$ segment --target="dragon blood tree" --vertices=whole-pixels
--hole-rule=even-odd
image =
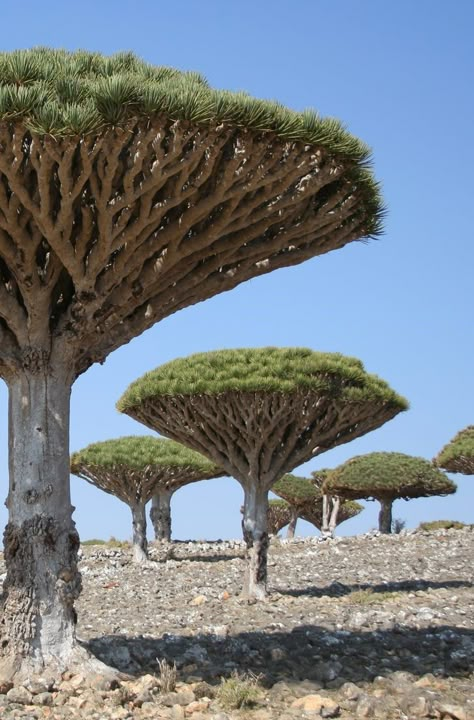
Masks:
[[[286,475],[275,483],[272,488],[272,492],[287,501],[294,526],[290,522],[287,535],[291,537],[298,518],[304,519],[312,524],[326,537],[333,537],[336,526],[358,514],[363,510],[363,506],[358,503],[350,501],[341,501],[339,497],[325,495],[321,491],[322,480],[331,472],[327,470],[319,470],[312,474],[313,478],[318,478],[318,483],[314,480],[289,474]]]
[[[202,455],[172,440],[161,439],[148,436],[130,436],[92,444],[80,451],[73,453],[71,460],[71,472],[99,488],[117,497],[129,506],[132,514],[133,542],[133,553],[134,561],[139,563],[147,561],[147,545],[145,505],[161,486],[168,494],[172,488],[176,489],[187,483],[224,475],[222,471]]]
[[[337,354],[325,354],[302,348],[270,348],[225,350],[194,355],[167,363],[132,383],[119,401],[118,409],[155,430],[204,454],[242,485],[244,492],[243,532],[249,551],[249,564],[243,595],[260,600],[266,593],[268,535],[267,524],[268,492],[277,479],[297,466],[324,451],[353,439],[381,425],[407,407],[407,403],[376,376],[367,374],[359,360]]]
[[[451,494],[456,491],[456,485],[442,472],[425,459],[394,452],[376,452],[355,457],[345,462],[330,473],[323,486],[323,491],[349,499],[363,499],[379,501],[381,507],[379,515],[379,530],[383,533],[391,533],[392,525],[392,506],[395,499],[408,499]]]
[[[72,518],[69,483],[69,411],[71,386],[76,377],[164,317],[257,276],[379,233],[383,211],[377,185],[367,167],[369,150],[333,120],[321,119],[312,112],[296,113],[277,104],[254,99],[245,94],[212,90],[200,75],[152,66],[125,52],[108,58],[96,53],[38,49],[0,54],[0,372],[9,387],[10,488],[4,546],[7,569],[0,634],[3,659],[0,676],[20,677],[47,668],[52,672],[83,661],[75,642],[73,605],[82,585],[76,563],[78,537]]]
[[[303,509],[312,505],[316,498],[320,498],[320,494],[312,483],[306,478],[298,476],[288,473],[273,484],[271,491],[281,498],[287,501],[289,505],[291,516],[288,524],[287,537],[291,538],[294,537],[298,517],[300,517]]]
[[[323,485],[331,470],[325,469],[321,469],[311,473],[311,481],[318,487],[321,497],[321,505],[317,504],[314,505],[311,515],[314,519],[309,521],[317,526],[320,530],[323,537],[334,537],[335,529],[341,523],[359,514],[364,509],[363,505],[354,501],[343,499],[336,495],[330,495],[322,490]]]
[[[435,464],[449,472],[470,475],[474,475],[474,426],[468,426],[459,432],[440,452],[434,460]]]
[[[281,499],[268,499],[267,522],[267,529],[268,535],[273,536],[278,534],[278,532],[292,521],[293,511],[289,503]]]

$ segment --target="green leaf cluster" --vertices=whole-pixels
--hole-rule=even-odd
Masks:
[[[407,410],[408,402],[392,390],[387,383],[376,376],[366,372],[360,360],[337,353],[323,353],[304,348],[286,348],[266,347],[260,348],[230,349],[196,354],[174,360],[151,371],[132,383],[117,403],[117,408],[123,412],[144,402],[149,398],[160,396],[209,394],[214,395],[231,392],[268,392],[291,393],[310,391],[331,395],[347,402],[367,402],[372,400],[391,404],[401,410]]]
[[[377,499],[392,498],[411,498],[450,494],[456,492],[456,485],[442,472],[425,459],[394,452],[375,452],[352,458],[336,468],[328,477],[323,486],[323,492],[343,497],[356,499],[373,497]]]
[[[272,487],[272,491],[292,505],[295,506],[305,505],[321,498],[321,490],[312,482],[307,478],[298,476],[291,474],[286,474],[275,483]]]
[[[315,111],[296,112],[274,101],[256,99],[245,93],[211,89],[202,75],[196,72],[183,72],[169,67],[153,66],[127,51],[108,56],[82,50],[73,52],[63,50],[38,47],[31,49],[0,53],[0,120],[25,122],[33,132],[57,136],[80,135],[99,131],[107,126],[127,126],[131,118],[150,117],[163,114],[173,120],[185,120],[193,123],[218,125],[222,123],[260,133],[272,133],[286,141],[302,142],[326,150],[354,163],[354,182],[364,189],[368,206],[372,203],[375,214],[373,232],[377,232],[384,213],[378,185],[367,169],[370,165],[370,147],[348,132],[337,119],[320,117]]]
[[[435,463],[439,466],[451,472],[462,472],[466,474],[474,473],[474,425],[471,425],[458,432],[456,436],[443,448],[435,459]]]
[[[199,453],[188,448],[174,441],[150,436],[128,436],[95,443],[71,455],[71,472],[75,472],[79,466],[112,467],[120,466],[129,469],[143,470],[154,466],[176,468],[188,467],[195,471],[207,473],[209,478],[224,474],[222,469],[217,466]]]
[[[275,499],[271,498],[273,499],[269,499],[268,504],[269,508],[281,509],[283,510],[290,509],[290,505],[286,500],[280,499]],[[273,492],[273,487],[272,490]]]

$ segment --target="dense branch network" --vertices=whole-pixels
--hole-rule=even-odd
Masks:
[[[358,192],[344,164],[324,151],[226,126],[202,127],[161,117],[150,121],[137,120],[124,129],[111,129],[98,136],[57,139],[37,136],[20,123],[0,125],[0,292],[3,344],[12,357],[28,347],[47,347],[50,334],[65,341],[62,348],[74,346],[76,373],[84,371],[92,362],[104,359],[109,352],[171,313],[236,285],[249,278],[345,245],[365,233],[366,218],[360,207]]]
[[[336,400],[316,392],[303,390],[295,393],[229,392],[210,397],[204,394],[193,396],[156,397],[127,412],[148,427],[157,429],[165,435],[211,457],[231,475],[244,482],[249,476],[272,480],[324,451],[361,435],[393,417],[394,407],[389,404],[380,407],[377,402],[363,401],[340,407]]]

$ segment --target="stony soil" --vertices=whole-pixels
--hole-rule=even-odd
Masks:
[[[150,564],[134,566],[129,549],[90,545],[82,548],[83,593],[78,604],[78,635],[101,660],[127,674],[122,680],[67,675],[60,684],[48,680],[5,691],[0,697],[0,718],[57,718],[207,720],[265,720],[327,717],[404,719],[435,718],[450,720],[474,720],[474,592],[473,588],[474,530],[470,528],[429,533],[412,531],[393,536],[368,535],[323,542],[314,538],[272,542],[269,555],[269,602],[249,604],[239,597],[245,565],[242,542],[184,543],[152,547]],[[219,696],[220,680],[236,672],[258,678],[258,696],[254,705],[237,710],[225,706]],[[171,693],[161,687],[158,661],[177,666],[177,688]]]

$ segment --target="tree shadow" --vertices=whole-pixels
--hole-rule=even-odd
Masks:
[[[272,586],[272,591],[284,595],[295,597],[307,596],[312,597],[340,597],[348,595],[355,591],[368,590],[374,593],[399,592],[409,592],[424,591],[432,589],[467,588],[474,587],[474,583],[469,581],[455,580],[438,581],[428,580],[404,580],[400,581],[387,582],[376,584],[367,583],[353,584],[345,584],[336,581],[327,586],[309,586],[297,589],[280,588],[276,586]]]
[[[317,625],[302,625],[290,631],[246,632],[224,637],[208,634],[193,636],[165,635],[161,637],[127,636],[122,635],[95,637],[87,644],[90,651],[105,663],[127,673],[138,675],[157,672],[157,660],[165,658],[170,663],[176,662],[181,680],[193,675],[212,683],[222,676],[230,675],[234,670],[261,674],[263,684],[269,687],[279,681],[295,682],[308,681],[320,687],[338,687],[345,682],[371,682],[377,676],[405,670],[419,677],[428,673],[440,676],[468,676],[474,661],[474,630],[450,626],[416,629],[406,626],[395,626],[389,629],[373,631],[329,631]]]

